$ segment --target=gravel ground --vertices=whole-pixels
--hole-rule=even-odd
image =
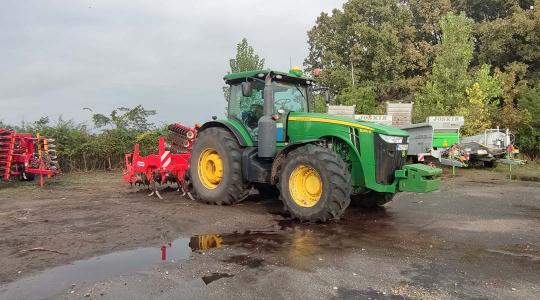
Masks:
[[[428,194],[402,193],[384,207],[372,210],[350,207],[342,220],[326,224],[301,224],[287,219],[278,200],[254,195],[241,204],[227,207],[209,206],[183,198],[171,189],[162,192],[163,200],[147,197],[145,192],[122,184],[118,173],[97,173],[68,175],[51,180],[42,191],[30,184],[0,187],[0,283],[0,299],[149,299],[255,299],[534,299],[540,291],[540,183],[506,180],[504,174],[483,170],[460,170],[455,178],[446,177],[440,191]]]

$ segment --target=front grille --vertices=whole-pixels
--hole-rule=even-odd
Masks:
[[[396,151],[396,144],[386,143],[377,133],[374,136],[375,153],[376,173],[376,181],[380,184],[388,184],[394,182],[394,171],[401,168],[405,162],[406,156],[404,158],[401,154],[401,151]],[[405,137],[402,143],[407,143],[406,138]]]

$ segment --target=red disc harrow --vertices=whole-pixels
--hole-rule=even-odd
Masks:
[[[0,179],[6,181],[13,177],[17,177],[21,180],[28,181],[33,181],[38,174],[40,178],[40,186],[43,187],[44,181],[44,177],[51,177],[60,174],[60,170],[58,165],[55,147],[53,139],[42,137],[39,133],[34,136],[28,133],[18,133],[13,130],[4,129],[0,128]]]
[[[123,179],[130,184],[135,184],[147,186],[152,191],[149,196],[155,195],[161,199],[161,196],[157,188],[156,184],[176,183],[179,191],[193,199],[188,187],[189,178],[187,172],[189,168],[190,151],[193,143],[196,137],[196,128],[192,128],[176,123],[169,126],[170,133],[167,139],[168,143],[165,142],[165,137],[159,137],[158,153],[145,156],[140,156],[140,148],[139,143],[135,145],[133,153],[125,154],[125,168],[123,171]]]

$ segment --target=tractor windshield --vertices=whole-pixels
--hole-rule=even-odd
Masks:
[[[275,111],[281,109],[287,112],[295,111],[296,112],[302,112],[307,111],[307,95],[305,86],[297,84],[282,82],[273,82],[274,96],[275,107]]]
[[[264,82],[254,81],[252,84],[252,95],[249,97],[244,97],[242,93],[241,83],[231,85],[230,90],[228,112],[228,117],[236,119],[242,122],[250,133],[253,139],[257,141],[258,133],[258,120],[263,115],[264,89]],[[279,114],[286,117],[288,113],[293,111],[298,112],[304,112],[308,111],[307,100],[307,90],[304,85],[285,82],[274,81],[273,84],[275,106],[273,114]],[[280,118],[279,122],[285,118]]]

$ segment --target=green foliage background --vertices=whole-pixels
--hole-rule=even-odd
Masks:
[[[416,122],[422,122],[429,115],[464,115],[466,119],[464,134],[475,134],[486,128],[507,127],[517,133],[517,145],[531,158],[538,158],[540,154],[540,10],[538,0],[349,0],[339,9],[333,10],[331,14],[321,13],[312,29],[308,33],[309,54],[304,63],[308,70],[321,68],[320,85],[327,86],[335,97],[335,104],[356,105],[357,113],[366,114],[382,111],[382,105],[387,101],[415,102],[413,116]]]
[[[75,123],[71,120],[67,121],[62,118],[52,122],[48,117],[44,117],[32,123],[24,123],[18,126],[11,126],[0,123],[0,127],[13,129],[19,132],[39,133],[44,136],[54,139],[61,169],[65,172],[76,171],[84,171],[100,169],[114,169],[122,166],[125,153],[133,152],[134,143],[140,143],[141,155],[145,155],[157,152],[157,142],[160,135],[164,135],[168,132],[165,127],[160,128],[148,122],[148,117],[157,114],[152,110],[147,110],[140,105],[133,108],[117,108],[107,115],[99,113],[92,113],[93,129],[89,129],[87,125]]]
[[[318,83],[334,95],[336,104],[355,105],[358,114],[383,114],[385,101],[415,101],[415,121],[423,121],[428,115],[462,115],[466,117],[464,134],[473,134],[490,127],[508,127],[517,133],[517,145],[531,158],[540,158],[540,9],[538,0],[348,0],[341,9],[335,9],[331,14],[321,13],[308,35],[309,56],[304,60],[308,71],[317,68],[323,69]],[[58,156],[62,169],[68,171],[115,168],[122,165],[124,154],[132,151],[135,143],[140,143],[143,155],[156,152],[158,136],[167,134],[165,129],[148,122],[148,118],[157,113],[140,106],[130,108],[120,107],[107,114],[95,113],[89,108],[93,123],[92,127],[60,118],[54,122],[45,117],[35,122],[12,126],[0,123],[1,128],[13,128],[21,132],[38,132],[56,140]],[[237,44],[237,54],[229,63],[231,73],[264,68],[264,59],[257,55],[245,38]],[[326,112],[326,103],[322,94],[315,96],[315,111]],[[224,87],[224,95],[228,94],[228,89]]]

